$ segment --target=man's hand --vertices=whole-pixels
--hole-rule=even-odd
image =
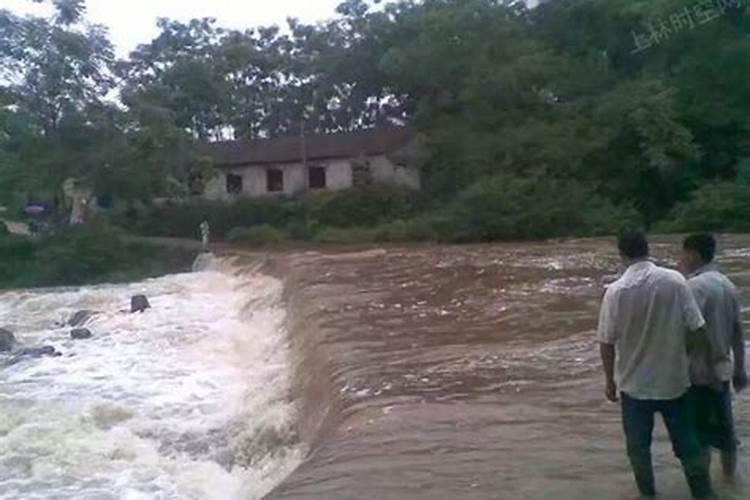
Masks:
[[[605,395],[608,401],[613,402],[617,402],[619,401],[617,384],[613,381],[608,381],[606,385]]]
[[[614,344],[600,343],[600,351],[605,375],[606,387],[605,394],[607,399],[612,402],[618,402],[618,395],[617,386],[614,380],[614,368],[616,357],[616,352]]]
[[[733,384],[736,392],[742,392],[746,388],[748,384],[748,379],[746,371],[735,373],[733,380]]]

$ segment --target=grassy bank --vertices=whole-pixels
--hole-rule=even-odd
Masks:
[[[197,239],[199,225],[205,218],[211,226],[212,238],[248,245],[277,245],[288,241],[315,244],[398,243],[431,241],[453,243],[543,239],[547,238],[595,236],[614,233],[623,223],[638,223],[641,216],[631,208],[612,204],[579,183],[551,179],[541,180],[494,175],[463,190],[453,199],[427,199],[424,194],[390,188],[376,187],[361,188],[334,193],[320,193],[299,198],[240,199],[231,204],[206,202],[134,209],[115,217],[115,223],[136,234]]]
[[[572,237],[594,237],[616,233],[622,226],[643,227],[646,220],[653,219],[650,230],[661,233],[680,233],[696,231],[733,232],[750,232],[750,183],[736,182],[710,183],[703,186],[669,212],[656,217],[627,204],[614,204],[580,182],[555,179],[536,179],[507,176],[491,176],[462,190],[454,197],[446,199],[427,199],[423,194],[389,188],[369,187],[334,193],[320,193],[300,198],[240,199],[233,203],[204,202],[147,207],[122,213],[115,218],[115,223],[136,234],[198,239],[198,225],[205,219],[211,224],[212,239],[225,240],[244,247],[281,247],[332,244],[412,243],[423,242],[459,243],[536,240]]]
[[[191,252],[179,249],[154,248],[146,245],[125,243],[118,232],[103,223],[69,228],[50,238],[38,241],[19,235],[0,235],[0,289],[57,286],[74,286],[110,282],[129,282],[176,272],[189,270],[195,255]]]

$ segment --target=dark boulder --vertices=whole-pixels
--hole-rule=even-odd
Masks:
[[[42,346],[44,347],[28,348],[23,348],[18,350],[13,353],[15,358],[30,358],[53,357],[58,357],[63,355],[59,352],[52,346]]]
[[[89,321],[96,313],[95,311],[84,310],[80,310],[75,313],[68,321],[68,326],[74,327],[78,327],[83,325]]]
[[[131,313],[139,312],[143,312],[151,307],[149,301],[145,295],[136,295],[131,298]]]
[[[32,348],[23,348],[13,352],[13,356],[1,366],[7,367],[28,359],[36,359],[44,357],[59,357],[63,355],[52,346],[42,346],[44,347]]]
[[[16,344],[16,340],[14,334],[6,329],[0,328],[0,352],[7,352],[13,350]]]
[[[85,328],[81,328],[79,329],[75,329],[71,330],[70,335],[72,339],[77,340],[89,339],[94,336],[91,331]]]

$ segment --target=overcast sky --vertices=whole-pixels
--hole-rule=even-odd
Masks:
[[[285,24],[286,17],[296,17],[303,21],[312,22],[333,17],[340,0],[87,0],[88,18],[94,22],[109,27],[112,40],[120,55],[126,55],[139,44],[150,41],[158,32],[155,25],[157,17],[167,17],[182,20],[204,17],[216,17],[220,25],[233,28],[244,28],[275,24]],[[43,13],[46,9],[27,0],[0,0],[0,8],[6,8],[19,13]]]

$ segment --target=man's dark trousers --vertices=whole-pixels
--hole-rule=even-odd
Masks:
[[[640,492],[645,496],[655,496],[655,485],[651,453],[652,438],[656,412],[661,414],[669,434],[675,454],[680,460],[694,499],[710,498],[712,490],[708,461],[694,431],[686,396],[670,400],[640,400],[621,393],[623,423],[627,445],[627,451]]]

